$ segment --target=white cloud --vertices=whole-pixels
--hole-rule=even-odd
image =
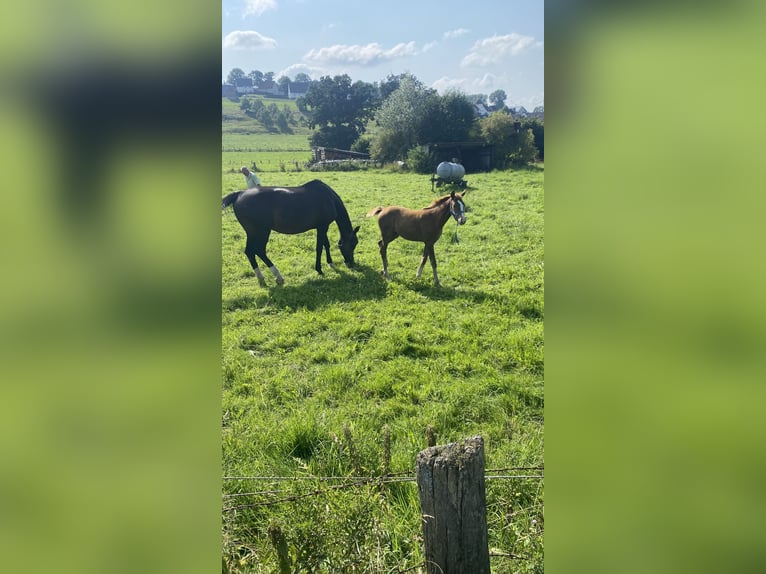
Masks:
[[[493,36],[476,42],[461,62],[461,66],[465,67],[470,66],[485,66],[499,61],[508,56],[514,56],[519,54],[534,43],[534,37],[514,33],[502,36]]]
[[[431,87],[437,90],[440,94],[444,94],[447,91],[457,89],[465,92],[469,91],[468,88],[470,84],[470,80],[463,78],[451,78],[444,76],[432,83]]]
[[[488,94],[497,89],[504,89],[506,93],[510,93],[508,86],[511,82],[510,78],[506,75],[498,76],[488,73],[480,77],[472,78],[452,78],[444,76],[435,81],[431,86],[436,89],[442,94],[451,89],[456,89],[468,94],[482,93]]]
[[[460,37],[469,33],[470,30],[463,28],[459,28],[454,30],[443,33],[443,39],[447,40]]]
[[[264,36],[257,32],[253,31],[233,31],[226,35],[223,41],[223,47],[238,50],[248,50],[273,49],[277,47],[277,43],[275,39]]]
[[[438,45],[438,42],[433,41],[435,42],[430,42],[424,45],[421,52],[425,53],[429,51]]]
[[[253,15],[258,16],[269,10],[275,10],[277,6],[276,0],[247,0],[245,11],[243,16]]]
[[[318,80],[323,75],[325,75],[325,70],[321,68],[307,65],[302,63],[298,63],[289,66],[279,71],[275,77],[278,78],[283,76],[287,76],[293,79],[297,73],[304,73],[310,76],[314,80]]]
[[[312,49],[304,56],[304,60],[311,63],[323,65],[343,64],[348,65],[371,66],[390,60],[416,55],[415,41],[408,43],[401,43],[388,50],[384,50],[378,43],[372,43],[365,45],[336,45],[316,50]]]
[[[494,91],[495,87],[499,84],[499,78],[493,74],[488,73],[478,79],[474,80],[474,85],[482,91]],[[504,78],[505,81],[508,78]]]

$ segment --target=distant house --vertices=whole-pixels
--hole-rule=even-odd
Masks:
[[[248,94],[254,92],[253,81],[250,77],[243,77],[236,79],[235,83],[237,94]]]
[[[289,99],[296,99],[299,97],[304,97],[308,91],[311,82],[289,82],[288,85],[288,95],[287,93]]]
[[[516,117],[526,118],[530,115],[528,111],[522,106],[511,107],[510,109],[513,116]]]
[[[277,96],[282,95],[281,93],[280,86],[276,82],[272,81],[262,81],[254,89],[255,93],[263,95]]]
[[[490,113],[485,105],[481,103],[474,103],[474,113],[476,117],[482,118],[486,117],[490,115]]]
[[[238,97],[237,89],[235,85],[229,84],[222,84],[222,97],[233,98]]]

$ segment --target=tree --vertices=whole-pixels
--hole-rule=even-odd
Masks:
[[[508,157],[511,165],[525,165],[534,161],[537,156],[537,149],[535,146],[535,141],[532,129],[521,129],[512,137],[512,148]]]
[[[537,154],[540,160],[544,160],[544,121],[537,118],[526,118],[521,121],[521,129],[531,129],[534,136],[534,144],[537,150]]]
[[[404,73],[399,75],[389,74],[386,79],[380,82],[379,86],[379,90],[381,101],[387,99],[390,94],[400,87],[401,81],[403,78],[408,76],[414,78],[411,74]]]
[[[486,94],[478,94],[471,94],[466,97],[473,103],[485,105],[484,106],[488,106],[487,102],[487,98]]]
[[[503,109],[505,106],[505,102],[507,98],[507,95],[505,91],[501,89],[499,89],[492,92],[489,96],[489,101],[496,110]]]
[[[243,70],[239,68],[233,68],[229,73],[227,79],[227,83],[230,84],[235,85],[237,80],[245,77],[245,74]]]
[[[489,144],[494,145],[493,163],[493,167],[503,168],[507,166],[509,162],[509,156],[513,148],[514,143],[513,139],[520,128],[519,122],[516,122],[511,115],[500,112],[495,112],[480,120],[480,129],[483,139]]]
[[[424,119],[428,114],[429,107],[433,107],[433,99],[436,95],[435,90],[427,88],[415,77],[409,74],[404,74],[400,79],[398,88],[393,91],[382,104],[375,118],[378,125],[381,129],[372,147],[373,157],[380,161],[393,161],[405,158],[408,150],[417,143],[421,136],[420,129]]]
[[[310,138],[311,145],[334,147],[348,149],[365,130],[366,124],[374,115],[376,103],[375,92],[371,84],[359,81],[352,84],[350,76],[344,75],[334,77],[324,76],[317,83],[312,83],[305,97],[299,98],[298,107],[307,117],[309,128],[319,128]]]
[[[262,72],[258,70],[252,70],[248,75],[253,81],[254,85],[258,86],[259,85],[263,82],[263,78],[264,76]]]
[[[268,72],[263,75],[263,81],[268,83],[269,82],[273,82],[275,73],[273,72]]]
[[[466,95],[456,91],[450,91],[440,97],[435,90],[427,88],[412,75],[403,75],[399,86],[383,103],[376,117],[377,124],[381,127],[378,137],[379,141],[373,147],[373,156],[380,161],[391,161],[404,159],[412,148],[420,144],[448,141],[466,141],[474,122],[473,105]]]
[[[296,73],[294,80],[295,83],[301,83],[310,82],[311,80],[310,76],[308,74],[300,72],[302,73]]]
[[[422,144],[431,142],[466,141],[470,139],[469,135],[474,122],[474,108],[468,97],[457,91],[449,91],[442,96],[433,95],[426,100],[426,106],[431,109],[423,119],[418,131],[418,143]]]

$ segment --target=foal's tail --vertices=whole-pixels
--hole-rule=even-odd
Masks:
[[[223,197],[222,202],[222,209],[224,209],[233,203],[239,196],[244,191],[242,190],[230,193]]]
[[[377,216],[380,212],[384,209],[383,206],[378,206],[366,214],[367,217]]]

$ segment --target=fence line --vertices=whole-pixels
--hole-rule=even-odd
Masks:
[[[409,482],[416,482],[416,477],[297,477],[306,480],[313,478],[337,479],[352,480],[352,482],[328,487],[323,489],[315,489],[309,492],[287,496],[282,498],[248,504],[236,505],[223,508],[224,512],[264,506],[271,506],[287,502],[291,502],[310,497],[323,495],[333,491],[342,490],[366,486],[380,486],[386,484]],[[285,494],[287,490],[273,490],[252,492],[224,494],[223,498],[229,498],[245,496],[257,496]],[[544,479],[543,475],[493,475],[484,477],[486,479]],[[265,480],[295,480],[291,477],[247,477],[252,479]]]
[[[348,480],[353,480],[355,485],[378,485],[395,483],[412,482],[416,482],[416,477],[401,477],[397,478],[375,477],[347,477]],[[249,496],[271,495],[284,493],[290,491],[284,490],[268,490],[264,491],[258,491],[239,493],[228,493],[223,495],[224,498],[229,498]],[[497,479],[543,479],[544,475],[487,475],[484,480]],[[343,477],[317,477],[317,479],[322,479],[341,478]],[[283,480],[287,477],[279,477]],[[288,478],[287,480],[293,480]]]
[[[407,470],[375,476],[313,476],[309,475],[295,476],[224,476],[222,480],[247,480],[270,481],[320,480],[374,480],[408,475],[414,479],[414,470]],[[544,470],[544,466],[525,466],[521,467],[510,467],[495,469],[486,469],[484,473],[495,473],[506,472],[516,470]]]

